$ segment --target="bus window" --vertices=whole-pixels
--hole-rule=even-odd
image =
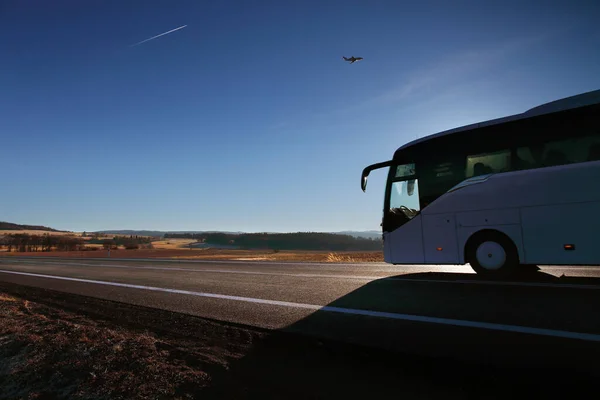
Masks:
[[[562,165],[569,164],[570,162],[564,152],[560,150],[556,149],[548,149],[545,153],[544,157],[543,166],[546,167]]]
[[[419,163],[419,185],[418,189],[419,193],[421,210],[451,188],[465,179],[464,173],[465,171],[465,156],[458,156],[439,162],[432,163],[428,162]]]
[[[500,151],[482,154],[467,156],[466,174],[466,178],[468,178],[485,174],[504,172],[509,170],[511,153],[509,149]]]
[[[596,160],[600,160],[600,135],[591,135],[582,137],[536,144],[530,146],[517,148],[512,170],[518,170],[554,166]]]
[[[538,146],[538,152],[535,148],[525,147],[521,147],[516,149],[516,156],[514,161],[512,170],[523,170],[537,168],[540,164],[542,146]]]
[[[415,175],[415,165],[416,164],[413,163],[409,164],[398,165],[396,168],[395,178],[400,178],[407,177]]]
[[[571,162],[583,162],[590,161],[593,159],[600,159],[599,147],[600,145],[600,134],[596,134],[574,139],[571,148],[567,147],[567,153]]]
[[[593,161],[600,160],[600,141],[594,143],[589,147],[587,160],[585,161]]]
[[[597,147],[600,143],[600,139],[599,135],[590,135],[582,137],[550,142],[545,145],[543,158],[544,162],[543,166],[548,166],[561,165],[588,161],[592,158],[599,158]]]

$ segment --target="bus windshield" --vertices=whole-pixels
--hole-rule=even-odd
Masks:
[[[410,210],[414,215],[411,215],[411,219],[420,209],[418,189],[418,179],[410,179],[406,180],[393,182],[391,187],[390,204],[390,209],[401,208]]]
[[[389,206],[384,219],[384,231],[390,231],[395,229],[414,218],[419,213],[420,209],[419,186],[415,171],[415,164],[404,164],[393,167],[393,180],[390,185]]]

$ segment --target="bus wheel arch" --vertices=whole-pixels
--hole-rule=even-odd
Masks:
[[[466,242],[464,251],[465,257],[465,261],[470,264],[477,274],[492,277],[501,277],[513,274],[519,265],[519,256],[517,247],[511,238],[504,233],[493,229],[484,229],[473,234]]]

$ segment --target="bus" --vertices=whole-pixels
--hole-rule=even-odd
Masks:
[[[382,226],[384,260],[392,264],[464,265],[468,263],[479,275],[504,276],[517,272],[523,265],[600,265],[600,89],[544,104],[520,114],[474,124],[430,135],[413,141],[397,149],[391,160],[370,165],[362,171],[361,190],[366,191],[368,173],[379,168],[389,168],[385,190]]]

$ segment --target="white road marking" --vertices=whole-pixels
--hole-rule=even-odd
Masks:
[[[434,283],[459,284],[505,286],[538,287],[572,289],[585,289],[600,290],[600,285],[571,284],[557,283],[530,282],[508,281],[462,280],[427,279],[380,276],[344,275],[335,274],[301,273],[291,273],[269,272],[213,269],[202,269],[167,267],[139,266],[112,264],[64,262],[46,262],[36,263],[32,261],[22,261],[18,263],[30,263],[35,265],[46,264],[68,266],[76,265],[81,266],[149,270],[193,272],[257,275],[308,278],[321,278],[344,279],[362,280],[371,281],[396,281],[405,282]]]
[[[262,299],[202,292],[130,284],[77,278],[20,272],[14,271],[0,270],[0,273],[28,276],[34,277],[78,282],[152,291],[196,296],[251,303],[328,312],[375,317],[416,322],[437,324],[472,328],[547,336],[588,341],[600,342],[600,335],[594,334],[548,329],[513,325],[434,317],[386,312],[346,308]]]

